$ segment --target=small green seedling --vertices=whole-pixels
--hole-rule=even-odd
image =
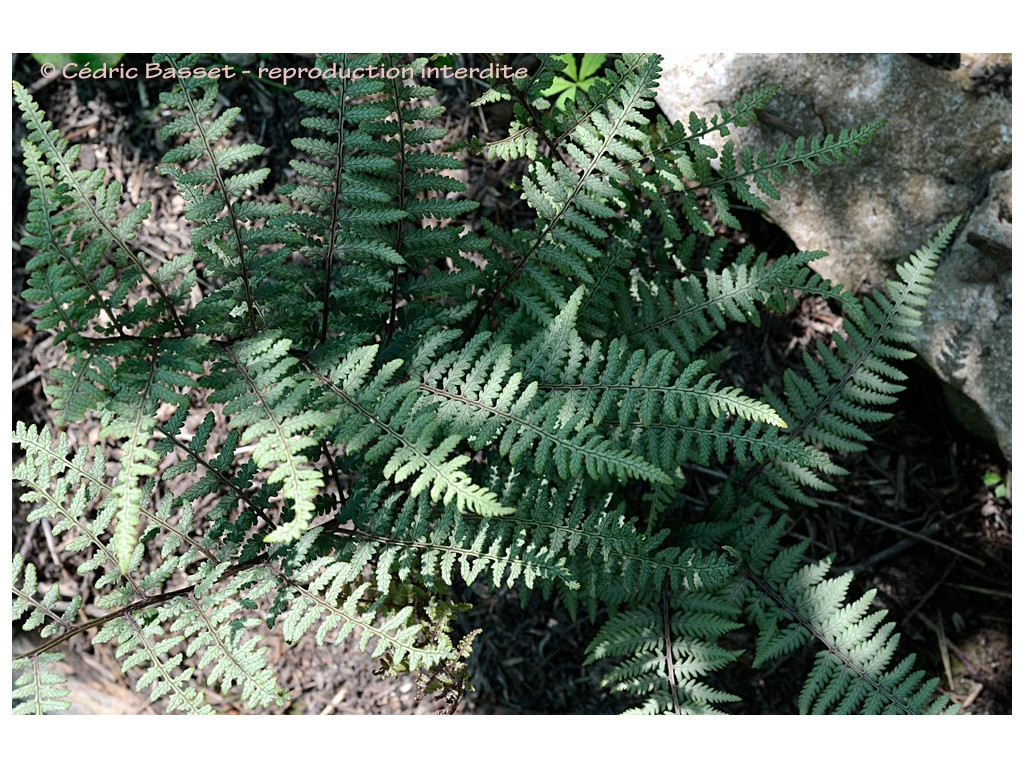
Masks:
[[[989,471],[983,477],[983,482],[985,486],[991,488],[996,497],[1001,499],[1007,497],[1007,487],[1005,481],[997,472]]]
[[[554,58],[564,61],[566,65],[561,76],[556,76],[551,86],[541,93],[547,98],[559,94],[554,106],[559,110],[564,110],[566,100],[575,100],[577,89],[587,92],[593,84],[601,79],[596,74],[603,66],[607,58],[607,54],[599,53],[585,53],[578,68],[574,54],[568,53]]]

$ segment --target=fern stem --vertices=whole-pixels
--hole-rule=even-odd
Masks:
[[[335,166],[334,188],[331,205],[331,222],[329,228],[330,235],[325,255],[326,267],[323,282],[320,339],[321,345],[326,341],[330,314],[330,295],[333,270],[334,254],[338,239],[338,223],[341,207],[348,204],[341,195],[341,190],[346,159],[347,143],[344,139],[344,131],[347,101],[344,95],[346,82],[343,78],[336,121],[337,126],[335,144],[339,149]]]
[[[338,469],[331,453],[329,444],[325,439],[320,442],[321,452],[327,461],[330,472],[335,484],[339,499],[342,497],[343,487],[340,473]]]
[[[404,122],[402,112],[402,104],[398,79],[390,80],[394,98],[397,132],[398,154],[396,176],[398,180],[398,194],[397,209],[405,212],[407,188],[407,167]],[[392,283],[390,295],[390,306],[384,341],[387,345],[392,339],[397,322],[397,308],[399,289],[399,266],[395,264],[392,268]],[[404,245],[404,232],[407,220],[403,218],[397,222],[397,232],[394,250],[401,255]],[[393,64],[393,58],[388,56],[388,64]]]
[[[116,343],[134,342],[146,344],[151,347],[155,347],[164,341],[170,339],[181,339],[190,337],[185,335],[162,337],[158,336],[150,337],[145,337],[124,333],[121,329],[116,336],[106,337],[101,337],[78,335],[78,339],[91,345],[97,345]]]
[[[679,715],[681,714],[676,682],[676,678],[672,650],[672,642],[670,626],[670,595],[668,582],[666,580],[662,586],[662,614],[664,653],[668,686],[671,694],[674,714]]]
[[[177,597],[190,594],[200,585],[190,585],[172,591],[146,597],[82,624],[74,627],[67,632],[15,658],[19,659],[36,657],[58,646],[77,635],[103,625],[116,618],[128,616],[134,612],[162,604]],[[215,583],[220,583],[252,567],[261,564],[268,559],[268,554],[263,554],[248,561],[227,568]]]

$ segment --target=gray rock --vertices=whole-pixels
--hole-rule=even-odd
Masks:
[[[947,386],[947,400],[960,421],[977,434],[994,439],[1007,459],[1011,458],[1011,407],[1012,381],[1011,358],[1011,216],[1012,202],[1011,171],[1003,171],[992,175],[987,196],[961,227],[957,240],[936,270],[932,292],[919,329],[917,351]]]
[[[815,175],[800,171],[782,184],[782,201],[771,201],[770,216],[801,249],[824,249],[830,255],[813,265],[821,274],[854,290],[880,286],[894,274],[894,264],[906,258],[956,214],[966,219],[955,248],[945,259],[935,282],[935,297],[927,315],[918,351],[948,385],[965,394],[985,417],[973,429],[994,435],[1003,453],[1010,459],[1010,213],[999,219],[1000,204],[1008,211],[1012,139],[1010,102],[1000,92],[978,87],[987,67],[1010,65],[1010,57],[964,55],[961,70],[937,70],[904,54],[703,54],[666,59],[658,101],[668,118],[685,122],[691,110],[709,118],[755,89],[777,84],[783,89],[766,107],[767,119],[708,142],[719,149],[727,140],[759,152],[793,140],[793,134],[816,138],[887,117],[888,123],[858,157]]]

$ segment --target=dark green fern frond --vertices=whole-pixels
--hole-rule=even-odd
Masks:
[[[728,130],[721,130],[728,122],[724,111],[721,118],[708,123],[693,115],[690,119],[691,136],[687,136],[680,125],[660,132],[661,147],[656,144],[651,152],[661,160],[655,162],[661,177],[668,182],[668,193],[679,195],[681,209],[692,229],[710,236],[714,232],[700,212],[695,191],[703,189],[713,205],[716,217],[731,228],[743,229],[732,212],[733,203],[726,194],[731,192],[740,203],[759,209],[768,209],[764,198],[779,199],[780,193],[777,187],[784,179],[785,171],[792,172],[798,166],[817,174],[821,166],[843,161],[858,153],[885,124],[886,120],[878,120],[853,130],[842,130],[838,136],[830,135],[808,141],[802,136],[791,145],[784,141],[772,155],[763,151],[755,158],[751,150],[743,148],[737,161],[734,142],[727,142],[721,153],[698,141],[699,137],[715,131],[727,136]],[[763,105],[775,92],[766,88],[745,99],[731,118],[739,126],[752,119],[752,111]],[[720,159],[720,168],[716,170],[712,164],[715,159]]]
[[[77,347],[81,345],[80,335],[91,327],[93,321],[102,316],[112,330],[116,330],[120,324],[110,300],[102,294],[114,277],[114,265],[102,263],[103,250],[95,247],[83,248],[71,241],[71,221],[60,210],[71,202],[71,198],[57,194],[51,168],[44,164],[42,155],[35,145],[26,140],[22,144],[28,183],[33,188],[25,228],[27,235],[20,242],[37,253],[26,266],[28,287],[24,294],[25,299],[38,305],[32,314],[39,319],[38,330],[55,329],[54,343],[66,341]]]
[[[708,171],[708,160],[715,157],[715,151],[699,142],[706,136],[716,133],[724,137],[731,134],[730,126],[744,127],[757,119],[757,113],[780,89],[776,86],[761,89],[744,96],[735,105],[708,119],[691,112],[686,125],[678,121],[670,125],[662,116],[658,116],[649,145],[644,151],[643,160],[652,164],[648,172],[637,162],[627,169],[637,189],[644,197],[645,204],[653,208],[668,237],[675,241],[684,235],[667,203],[664,192],[679,194],[678,206],[687,223],[694,230],[708,236],[713,235],[713,229],[701,212],[691,183]]]
[[[573,615],[581,605],[594,619],[600,606],[615,606],[634,601],[666,585],[675,591],[698,591],[715,588],[732,576],[736,563],[725,551],[711,552],[671,546],[667,542],[671,533],[666,529],[650,534],[640,531],[621,504],[614,504],[610,497],[595,507],[588,504],[587,480],[559,485],[544,479],[534,480],[525,475],[509,477],[505,485],[505,500],[516,505],[516,517],[509,519],[522,533],[534,546],[542,546],[555,557],[562,557],[571,578],[554,584],[560,597]],[[544,594],[552,591],[550,585],[541,584]]]
[[[722,387],[700,359],[681,367],[674,353],[661,349],[648,356],[643,350],[630,350],[625,338],[612,340],[606,347],[598,341],[585,345],[573,325],[583,288],[577,291],[549,330],[527,345],[521,355],[527,359],[527,371],[536,371],[547,414],[557,414],[558,422],[580,431],[588,426],[610,428],[629,436],[631,452],[653,459],[671,476],[686,462],[706,463],[712,455],[724,462],[726,452],[734,453],[741,464],[760,460],[769,455],[804,466],[819,466],[826,462],[812,449],[791,444],[780,430],[787,425],[771,407],[743,394],[738,388]]]
[[[386,341],[390,341],[404,321],[400,307],[408,304],[409,281],[426,272],[447,273],[446,262],[460,260],[461,228],[445,226],[448,221],[476,209],[476,201],[456,198],[466,191],[466,185],[452,174],[463,167],[461,161],[443,152],[437,144],[445,139],[447,131],[434,123],[445,113],[445,107],[429,103],[437,91],[433,87],[409,83],[405,79],[391,78],[386,81],[383,103],[387,105],[388,115],[385,119],[364,121],[362,128],[375,139],[374,152],[394,160],[395,172],[379,179],[378,187],[389,196],[389,207],[405,213],[405,218],[380,231],[386,242],[402,259],[391,267],[390,287],[387,294]],[[428,61],[420,59],[407,63],[387,54],[382,62],[385,67],[413,74],[421,71]]]
[[[274,275],[284,253],[260,251],[262,246],[273,243],[299,243],[283,228],[270,226],[266,221],[287,211],[286,206],[242,198],[269,175],[269,168],[241,172],[238,167],[264,153],[263,147],[253,144],[225,146],[222,141],[240,114],[240,108],[229,108],[216,115],[218,90],[216,79],[205,77],[177,77],[177,89],[161,94],[161,103],[181,114],[162,129],[161,136],[165,142],[179,136],[188,140],[164,154],[160,172],[174,179],[185,202],[185,218],[197,224],[189,231],[196,258],[201,261],[208,275],[223,283],[223,287],[206,297],[204,310],[196,318],[207,332],[235,337],[243,328],[251,333],[274,321],[265,314],[282,300]],[[156,57],[157,62],[169,66],[179,75],[198,64],[198,56],[180,58],[168,55]]]
[[[621,75],[609,97],[579,118],[564,144],[568,162],[538,159],[522,182],[524,198],[537,213],[538,221],[534,231],[516,238],[513,250],[516,260],[490,296],[492,302],[509,288],[513,299],[530,301],[530,294],[521,297],[519,281],[528,292],[538,292],[541,297],[555,292],[550,298],[557,309],[564,305],[570,285],[594,283],[592,268],[599,260],[608,225],[625,202],[620,186],[629,180],[618,164],[637,161],[648,119],[642,112],[653,105],[653,90],[660,72],[660,56],[628,56],[616,61],[615,70]],[[537,283],[541,271],[556,280],[552,287]]]
[[[490,335],[480,333],[464,348],[447,354],[418,374],[422,382],[419,387],[441,404],[437,416],[461,434],[472,436],[470,443],[475,447],[493,445],[515,465],[531,455],[535,474],[543,474],[550,469],[565,480],[585,472],[594,478],[609,474],[620,479],[640,478],[658,482],[671,482],[670,477],[649,462],[615,446],[602,434],[598,424],[589,424],[564,408],[565,401],[557,397],[540,397],[538,383],[526,378],[548,366],[544,355],[550,354],[555,359],[563,357],[555,338],[565,339],[572,327],[582,294],[579,290],[561,315],[516,357],[507,345],[486,346]]]
[[[765,152],[760,152],[755,160],[751,149],[744,148],[737,163],[733,142],[728,142],[724,147],[721,158],[721,179],[708,187],[709,191],[718,206],[718,214],[731,226],[739,227],[738,223],[730,223],[731,215],[725,214],[726,203],[717,199],[716,188],[726,184],[742,203],[761,209],[768,208],[762,197],[780,199],[780,193],[776,186],[784,180],[784,172],[793,172],[798,165],[813,173],[819,173],[820,166],[844,161],[859,152],[885,124],[886,120],[878,120],[854,130],[842,130],[838,136],[829,135],[822,139],[815,137],[808,143],[804,137],[797,138],[791,148],[787,142],[777,148],[772,158]],[[758,193],[753,192],[749,179],[756,185]]]
[[[677,150],[684,145],[692,144],[709,135],[716,133],[723,137],[731,134],[730,126],[744,127],[758,120],[757,113],[781,90],[781,86],[768,86],[744,95],[732,106],[723,109],[720,114],[708,118],[700,116],[695,112],[689,113],[686,126],[680,121],[670,124],[661,115],[655,127],[656,140],[654,144],[660,155],[667,155],[682,166],[676,169],[681,173],[681,179],[693,179],[693,171],[687,171],[686,156]],[[659,165],[659,175],[663,175],[668,171]]]
[[[386,486],[379,486],[368,493],[356,493],[338,517],[352,520],[353,528],[337,528],[334,533],[343,543],[338,547],[339,558],[348,560],[357,572],[366,564],[375,563],[377,591],[387,594],[395,577],[405,581],[413,577],[429,588],[452,585],[456,573],[468,585],[482,577],[495,586],[504,584],[511,588],[520,582],[524,592],[535,588],[543,581],[566,583],[571,590],[577,588],[571,573],[557,553],[523,533],[520,526],[521,512],[514,516],[482,517],[460,513],[455,505],[435,506],[425,494],[414,498],[392,492],[385,497]]]
[[[137,231],[151,209],[147,202],[118,219],[122,190],[117,180],[105,185],[103,170],[75,170],[80,148],[69,144],[51,124],[23,86],[14,82],[15,99],[30,132],[23,144],[33,200],[28,230],[30,247],[41,246],[34,266],[39,268],[30,282],[34,299],[43,302],[42,310],[51,325],[63,325],[62,339],[77,340],[86,326],[101,318],[113,322],[107,334],[123,335],[141,325],[149,336],[175,331],[183,334],[186,329],[178,310],[194,284],[194,274],[158,272],[152,258],[132,247]],[[156,292],[155,300],[141,299],[121,316],[115,315],[114,308],[120,306],[130,291],[144,281]],[[102,296],[116,277],[117,285],[110,298]]]
[[[760,254],[751,264],[741,263],[717,272],[708,270],[702,275],[689,275],[653,290],[643,285],[638,286],[641,298],[635,305],[634,316],[630,318],[629,337],[635,338],[653,352],[666,344],[682,361],[690,362],[695,352],[725,327],[728,321],[747,322],[759,325],[761,308],[766,307],[780,311],[786,307],[787,294],[780,292],[798,282],[808,263],[825,255],[821,252],[799,252],[768,262],[767,254]]]
[[[338,551],[355,574],[371,563],[376,571],[376,588],[383,594],[391,590],[394,579],[415,580],[433,589],[452,584],[456,574],[468,585],[482,579],[496,586],[518,587],[524,602],[532,591],[559,595],[573,614],[581,604],[594,617],[600,605],[622,603],[668,582],[676,590],[699,590],[721,583],[731,575],[735,566],[727,554],[708,554],[663,547],[667,530],[655,536],[642,535],[620,509],[587,510],[587,497],[579,483],[562,485],[527,479],[517,473],[503,481],[493,478],[491,487],[504,487],[502,502],[516,511],[500,518],[459,513],[453,504],[438,509],[423,496],[410,500],[393,493],[385,498],[380,487],[365,495],[359,494],[345,507],[353,525],[335,529],[335,535],[343,542]]]
[[[291,165],[306,181],[283,190],[294,200],[309,207],[309,212],[288,213],[275,219],[274,224],[294,227],[317,245],[306,247],[310,259],[309,282],[311,291],[320,301],[319,342],[326,340],[330,326],[342,327],[353,313],[354,305],[343,292],[348,272],[379,271],[380,303],[375,321],[386,311],[389,267],[404,264],[403,258],[388,242],[382,230],[409,215],[403,209],[393,207],[393,195],[384,188],[384,179],[395,172],[395,160],[379,151],[373,136],[360,129],[361,122],[382,120],[390,114],[390,106],[376,97],[386,88],[382,81],[372,78],[353,79],[329,75],[317,90],[299,90],[295,95],[299,101],[317,111],[315,115],[302,119],[302,126],[315,135],[293,139],[293,146],[311,158],[291,160]],[[335,67],[342,72],[380,65],[381,56],[322,55],[316,65],[328,73]]]
[[[185,476],[192,481],[191,486],[184,488],[173,499],[185,509],[212,496],[217,501],[205,514],[204,521],[207,527],[204,544],[192,544],[214,561],[235,559],[248,562],[263,554],[265,546],[259,533],[261,521],[268,521],[265,511],[271,507],[270,500],[281,488],[278,484],[262,484],[253,488],[253,480],[258,468],[251,458],[240,467],[235,464],[235,451],[238,446],[240,434],[237,430],[229,432],[216,455],[206,455],[208,444],[216,425],[213,413],[208,412],[191,437],[187,440],[181,433],[190,409],[182,405],[166,423],[158,427],[163,436],[154,447],[160,458],[177,449],[183,457],[164,471],[162,478],[168,480]],[[206,546],[216,549],[218,554],[206,550]]]

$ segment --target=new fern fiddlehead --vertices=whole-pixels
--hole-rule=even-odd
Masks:
[[[515,109],[507,140],[479,148],[489,161],[522,159],[516,227],[479,217],[449,151],[434,88],[411,80],[330,76],[294,94],[303,114],[290,165],[299,178],[266,201],[262,146],[229,140],[241,110],[225,106],[215,80],[181,76],[161,100],[175,114],[161,134],[172,146],[159,166],[183,199],[192,248],[161,263],[131,244],[151,211],[147,203],[123,213],[121,186],[76,166],[77,151],[51,126],[26,89],[15,83],[15,98],[30,133],[22,146],[31,195],[23,245],[34,253],[25,298],[70,359],[47,388],[61,424],[99,416],[104,444],[72,450],[66,433],[18,424],[13,438],[26,455],[14,472],[33,519],[48,518],[80,573],[93,579],[90,604],[40,587],[36,565],[14,558],[14,618],[44,642],[16,661],[15,712],[46,712],[68,706],[64,680],[49,669],[67,638],[96,629],[93,642],[114,644],[124,672],[139,669],[137,686],[172,711],[210,712],[205,690],[215,687],[253,709],[283,707],[289,699],[268,660],[265,632],[335,644],[352,635],[390,671],[419,670],[424,690],[443,690],[449,709],[457,702],[475,632],[454,637],[460,588],[478,582],[554,599],[603,623],[589,649],[588,660],[618,659],[607,684],[642,698],[637,712],[717,712],[738,699],[712,678],[741,655],[728,636],[743,625],[757,628],[756,665],[813,642],[821,648],[798,703],[805,712],[933,712],[949,707],[909,658],[893,666],[897,637],[867,595],[846,603],[851,577],[827,578],[830,560],[807,562],[805,548],[783,545],[784,513],[829,490],[837,451],[861,450],[900,387],[904,345],[954,222],[909,261],[884,293],[860,299],[814,275],[807,266],[821,253],[729,255],[696,204],[700,189],[723,224],[739,226],[729,209],[779,195],[784,171],[811,170],[852,155],[882,127],[882,121],[757,157],[727,145],[717,171],[702,137],[750,122],[776,91],[765,88],[718,115],[673,125],[649,117],[660,73],[659,56],[617,57],[590,90],[557,111],[542,97],[560,65],[544,55],[529,77],[493,83],[478,103],[509,100]],[[846,333],[804,357],[804,371],[786,371],[783,391],[755,397],[720,377],[712,344],[723,330],[788,308],[810,292],[843,306]],[[419,68],[426,62],[381,55],[323,54],[319,70]],[[701,507],[683,492],[694,464],[723,475],[720,493]],[[181,72],[201,59],[167,55],[156,60]]]

